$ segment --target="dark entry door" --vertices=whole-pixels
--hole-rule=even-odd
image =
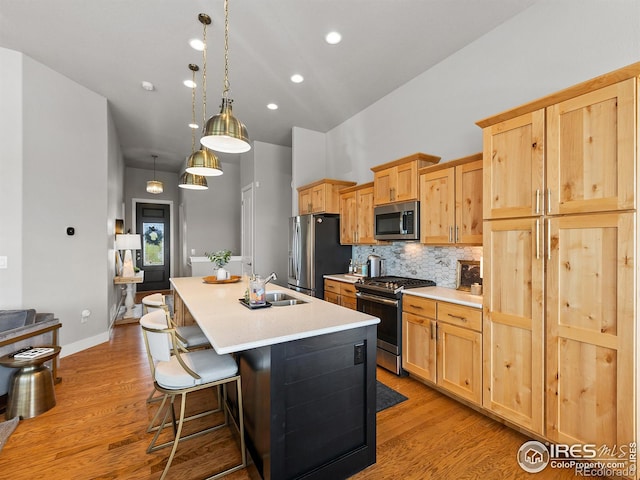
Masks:
[[[170,210],[168,204],[136,203],[136,232],[142,235],[142,249],[136,252],[136,266],[144,271],[144,282],[137,285],[137,291],[166,290],[170,288],[169,280],[170,276]]]

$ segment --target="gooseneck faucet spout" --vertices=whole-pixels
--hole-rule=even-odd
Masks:
[[[265,285],[271,281],[273,280],[277,280],[277,276],[275,272],[273,272],[264,280]]]

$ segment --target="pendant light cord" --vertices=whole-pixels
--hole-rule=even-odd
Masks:
[[[195,105],[195,101],[196,89],[195,78],[196,68],[193,68],[194,66],[190,64],[189,67],[192,71],[192,124],[196,125],[195,124],[196,120]],[[195,128],[192,127],[192,155],[195,151]]]
[[[224,84],[223,97],[226,98],[228,97],[228,93],[230,89],[229,74],[229,21],[228,0],[225,0],[224,3],[225,27],[224,50],[225,48],[224,57]]]
[[[154,181],[156,181],[156,163],[157,155],[152,155],[154,162]]]
[[[203,127],[206,122],[206,101],[207,85],[206,81],[207,55],[207,40],[206,36],[207,30],[207,23],[203,21],[203,83],[202,90],[203,112]]]

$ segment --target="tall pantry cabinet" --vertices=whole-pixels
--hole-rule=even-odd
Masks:
[[[638,79],[640,64],[633,65],[478,122],[483,129],[484,225],[483,406],[506,419],[555,443],[624,445],[637,440],[637,399],[637,219],[636,204],[638,140]]]

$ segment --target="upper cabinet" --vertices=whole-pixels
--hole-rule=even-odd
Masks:
[[[511,118],[483,127],[484,163],[484,219],[490,219],[621,210],[635,208],[635,77]],[[488,120],[477,123],[482,127]]]
[[[448,245],[452,244],[467,245],[482,245],[483,172],[482,152],[453,161],[420,169],[421,235],[421,243],[436,245]]]
[[[338,214],[340,206],[339,203],[339,190],[346,187],[355,185],[357,182],[329,179],[323,179],[304,186],[298,187],[298,192],[299,214],[326,213],[331,213]]]
[[[345,245],[370,244],[376,244],[380,243],[374,237],[374,202],[373,198],[374,194],[374,183],[368,183],[345,188],[340,191],[340,243]]]
[[[370,169],[374,172],[374,204],[377,205],[414,200],[418,200],[419,194],[418,170],[426,166],[439,163],[440,157],[421,153],[417,153]]]

